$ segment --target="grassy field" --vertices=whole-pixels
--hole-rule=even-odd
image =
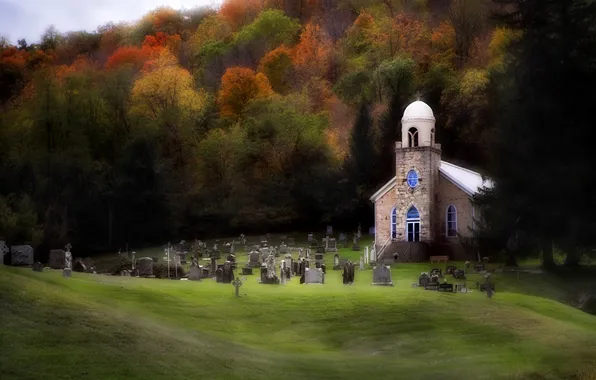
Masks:
[[[300,285],[296,277],[284,286],[259,285],[257,276],[246,276],[238,298],[234,297],[234,286],[207,280],[199,282],[144,279],[74,273],[71,279],[63,279],[60,271],[49,270],[39,273],[23,268],[0,268],[0,368],[2,379],[281,379],[511,379],[596,379],[596,317],[556,301],[562,291],[546,275],[530,274],[495,274],[497,293],[489,300],[484,293],[448,294],[411,288],[420,272],[429,269],[429,264],[401,264],[392,269],[395,287],[373,287],[371,270],[356,273],[356,283],[350,287],[341,285],[341,272],[329,270],[325,285]],[[479,281],[480,275],[469,275],[469,282]],[[238,252],[238,261],[245,262],[246,256]],[[359,254],[342,251],[342,257]]]

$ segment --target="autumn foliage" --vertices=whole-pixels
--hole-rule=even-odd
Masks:
[[[224,19],[231,25],[234,30],[239,30],[242,26],[246,25],[256,18],[262,9],[262,0],[224,0],[219,12]]]
[[[247,105],[251,100],[266,97],[272,95],[273,91],[267,78],[263,73],[256,73],[252,70],[248,68],[238,67],[234,67],[227,70],[222,78],[221,90],[219,92],[218,99],[220,106],[220,112],[222,117],[234,119],[239,118]]]
[[[309,23],[305,27],[300,37],[300,41],[295,49],[294,57],[294,61],[298,69],[303,76],[321,76],[325,75],[328,69],[332,50],[332,46],[331,41],[319,24]]]

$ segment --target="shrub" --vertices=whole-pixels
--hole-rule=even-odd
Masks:
[[[153,268],[153,275],[157,278],[163,278],[168,279],[168,267],[167,263],[154,263]],[[170,278],[175,278],[177,272],[178,277],[176,278],[180,278],[186,275],[186,272],[184,268],[180,266],[177,267],[177,271],[173,264],[170,267]]]

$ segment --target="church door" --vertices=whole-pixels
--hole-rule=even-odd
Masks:
[[[418,211],[415,206],[411,206],[407,213],[406,218],[406,231],[407,241],[412,242],[416,242],[420,241],[420,216]]]

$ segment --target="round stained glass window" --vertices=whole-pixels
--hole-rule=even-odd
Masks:
[[[419,179],[418,180],[418,175],[415,170],[410,170],[407,174],[407,182],[409,187],[414,188],[418,185]]]

